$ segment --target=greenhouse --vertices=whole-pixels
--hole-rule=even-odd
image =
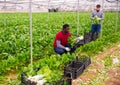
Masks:
[[[120,25],[120,0],[0,0],[0,85],[120,85]]]

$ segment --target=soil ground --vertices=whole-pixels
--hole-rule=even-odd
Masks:
[[[74,80],[73,79],[72,85],[83,85],[85,84],[80,84],[80,82],[85,83],[87,83],[84,85],[90,85],[88,82],[93,80],[100,76],[99,74],[98,76],[98,71],[100,71],[106,68],[105,67],[105,66],[102,61],[105,59],[105,56],[113,56],[111,57],[112,59],[116,57],[113,55],[117,55],[117,57],[120,57],[120,44],[117,45],[111,48],[106,50],[105,52],[100,52],[102,53],[98,54],[92,58],[92,62],[91,64],[84,72],[81,76]],[[106,79],[102,82],[103,83],[99,85],[120,85],[120,67],[114,67],[116,68],[111,68],[106,72],[108,73],[104,73],[108,75],[107,76],[111,77],[107,79]],[[102,76],[102,73],[101,74]]]

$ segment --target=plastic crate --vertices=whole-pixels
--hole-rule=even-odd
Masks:
[[[64,67],[64,76],[70,79],[75,79],[80,76],[87,67],[91,64],[91,60],[90,57],[86,57],[86,60],[78,60],[78,58],[76,55],[76,59],[69,64],[68,66]]]
[[[87,44],[91,42],[92,33],[90,32],[85,32],[84,35],[84,43]]]
[[[60,81],[52,83],[46,83],[43,85],[64,85],[64,79],[61,79]]]
[[[64,76],[70,79],[75,79],[83,73],[84,69],[84,64],[81,62],[72,61],[69,65],[64,68]]]
[[[87,57],[85,61],[83,62],[85,70],[91,63],[91,61],[90,57]]]
[[[69,77],[66,81],[66,85],[72,85],[72,79],[70,78]]]
[[[31,82],[31,81],[27,79],[27,77],[25,73],[22,73],[21,76],[21,85],[37,85],[37,83],[35,82]],[[59,80],[58,82],[48,83],[43,84],[45,85],[64,85],[64,79]]]
[[[80,46],[83,46],[85,43],[84,43],[84,40],[81,40],[73,45],[74,45],[72,49],[74,49],[74,51],[71,52],[74,52],[76,50],[76,48],[80,47]],[[75,49],[74,48],[75,48]]]
[[[21,75],[21,85],[37,85],[37,83],[29,81],[27,78],[26,74],[23,72]]]
[[[92,34],[91,40],[93,41],[97,40],[98,36],[99,38],[99,33],[95,32]]]
[[[84,45],[85,44],[84,40],[80,40],[77,44],[76,42],[76,46],[79,47]]]
[[[57,82],[56,83],[55,85],[64,85],[64,80],[63,79]]]

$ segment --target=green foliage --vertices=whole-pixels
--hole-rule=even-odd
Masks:
[[[95,16],[92,21],[94,24],[100,24],[101,18],[99,18],[96,16]]]
[[[75,54],[70,55],[69,53],[61,56],[56,54],[55,53],[53,49],[53,43],[55,36],[56,33],[61,30],[63,24],[64,24],[60,17],[59,16],[60,13],[51,13],[50,18],[49,16],[49,21],[46,21],[46,17],[49,15],[46,13],[33,13],[33,60],[35,60],[33,65],[33,69],[31,71],[31,65],[27,65],[30,63],[30,39],[29,34],[30,36],[29,27],[29,17],[28,13],[8,13],[6,14],[7,22],[6,28],[4,28],[4,22],[3,24],[4,18],[4,14],[1,13],[0,20],[1,24],[0,25],[0,75],[4,75],[7,72],[14,70],[29,71],[26,73],[30,76],[37,74],[37,69],[35,68],[39,68],[41,69],[44,67],[48,67],[50,71],[51,69],[53,72],[52,76],[53,75],[55,76],[60,75],[63,69],[62,68],[72,60],[74,59],[75,55]],[[114,32],[115,28],[115,18],[114,18],[116,14],[114,12],[112,13],[106,13],[105,15],[105,19],[102,28],[102,37],[97,40],[97,41],[87,44],[82,47],[78,48],[75,52],[80,55],[82,51],[83,52],[84,52],[88,55],[94,55],[98,53],[103,50],[104,47],[112,45],[110,44],[112,43],[116,43],[120,38],[120,30],[118,29],[117,29],[116,33]],[[86,31],[90,30],[91,24],[92,24],[90,18],[89,20],[90,13],[81,13],[80,20],[80,22],[79,35],[83,35],[85,31]],[[76,35],[76,31],[77,27],[76,23],[76,15],[72,15],[75,13],[69,12],[71,13],[66,13],[65,17],[63,17],[65,23],[69,23],[71,27],[70,31],[71,31],[72,34]],[[75,36],[74,36],[69,40],[68,41],[73,45],[75,41]],[[49,82],[53,81],[55,80],[49,80]],[[117,28],[119,28],[120,28],[119,24]],[[23,70],[23,67],[27,67],[25,68]],[[58,72],[60,74],[57,74],[57,70]],[[52,79],[54,79],[53,76]],[[108,65],[110,64],[105,64]],[[20,68],[15,68],[18,67]]]
[[[112,60],[110,56],[106,56],[104,61],[104,65],[107,66],[111,66],[112,64]]]
[[[76,36],[72,36],[68,38],[68,42],[73,46],[75,44],[76,40]]]

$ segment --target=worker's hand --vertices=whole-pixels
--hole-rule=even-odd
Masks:
[[[103,20],[100,18],[98,18],[98,20]]]
[[[67,47],[65,49],[66,51],[70,51],[71,49]]]
[[[98,18],[97,14],[95,17],[94,15],[94,18]]]
[[[76,42],[80,42],[78,41],[85,39],[83,38],[85,37],[81,36],[76,38]]]
[[[101,17],[100,19],[97,15],[93,17],[95,18],[93,19],[101,20]]]

